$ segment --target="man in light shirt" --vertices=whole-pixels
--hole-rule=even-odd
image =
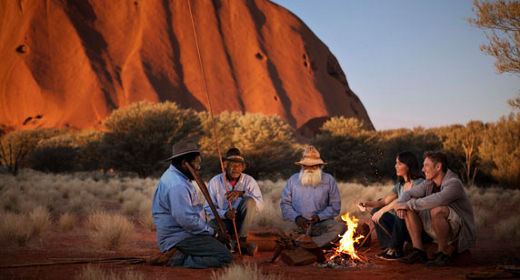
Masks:
[[[224,244],[229,243],[229,235],[214,229],[206,223],[203,207],[203,203],[191,182],[194,178],[186,166],[187,162],[196,170],[200,170],[201,157],[197,146],[194,142],[180,141],[173,145],[173,152],[171,157],[167,159],[171,164],[161,177],[155,191],[152,203],[152,215],[157,231],[157,238],[159,247],[169,266],[176,266],[192,268],[222,267],[232,262],[233,256]]]
[[[318,247],[322,248],[339,239],[339,236],[345,232],[346,228],[345,224],[337,222],[334,218],[339,214],[341,207],[341,200],[335,179],[330,174],[322,172],[322,168],[326,163],[320,158],[320,154],[314,146],[307,146],[300,161],[294,164],[301,165],[301,171],[291,176],[286,185],[283,192],[280,204],[283,218],[294,223],[293,230],[299,233],[305,233],[309,234]]]
[[[253,177],[242,172],[247,168],[247,162],[241,154],[239,149],[233,148],[228,150],[224,159],[225,171],[225,177],[222,173],[213,177],[209,183],[208,189],[211,198],[230,235],[234,235],[233,221],[231,220],[235,219],[238,234],[242,252],[248,255],[254,255],[257,250],[257,245],[253,243],[247,243],[247,237],[254,218],[258,212],[263,210],[264,204],[261,192],[257,183]],[[205,207],[207,215],[211,218],[211,223],[216,225],[215,218],[207,201]],[[232,206],[232,211],[230,208],[230,202]],[[226,191],[226,184],[228,189]]]

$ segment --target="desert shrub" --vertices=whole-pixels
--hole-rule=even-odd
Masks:
[[[297,151],[294,145],[295,142],[293,129],[278,117],[273,115],[267,116],[262,114],[258,114],[234,112],[233,113],[223,112],[215,118],[216,126],[220,144],[222,156],[225,156],[225,152],[231,147],[235,147],[239,149],[249,163],[249,168],[244,172],[256,178],[275,177],[288,177],[292,172],[290,167],[294,166],[293,162],[297,157]],[[199,114],[204,128],[204,133],[199,142],[203,156],[204,166],[202,171],[206,178],[221,172],[220,164],[217,158],[218,154],[213,133],[213,127],[208,112],[203,112]]]
[[[104,133],[99,131],[89,130],[83,130],[75,133],[74,141],[76,145],[78,155],[76,164],[78,170],[82,170],[86,171],[95,170],[102,168],[103,156],[101,151],[101,147]]]
[[[76,227],[77,223],[77,217],[75,214],[65,213],[61,215],[58,221],[58,226],[60,230],[65,231],[70,231],[74,229]]]
[[[87,217],[87,226],[90,230],[90,236],[93,241],[97,243],[103,248],[109,250],[114,250],[123,246],[129,242],[134,230],[133,224],[124,216],[116,214],[109,214],[102,212],[96,212]]]
[[[145,177],[159,171],[164,164],[162,160],[171,154],[171,147],[173,143],[181,139],[199,136],[201,131],[199,118],[192,109],[180,109],[175,103],[169,102],[160,103],[138,102],[124,108],[113,111],[104,124],[108,130],[104,135],[101,150],[104,156],[106,168],[113,168],[120,171],[130,171],[135,172],[141,177]]]
[[[213,271],[211,279],[216,280],[233,280],[237,279],[260,280],[272,280],[283,279],[283,275],[279,274],[271,273],[265,273],[255,264],[249,263],[238,265],[232,265],[225,268],[220,272]]]
[[[516,215],[513,216],[508,218],[500,221],[494,227],[496,235],[497,236],[499,240],[508,241],[514,241],[519,242],[520,240],[520,230],[519,232],[520,224],[520,216]]]
[[[84,269],[82,269],[80,273],[73,278],[76,280],[144,280],[145,276],[141,273],[136,271],[127,271],[123,273],[117,273],[113,271],[108,271],[96,266],[88,264]]]
[[[377,174],[376,179],[385,179],[395,178],[395,160],[398,154],[404,151],[408,151],[415,154],[421,166],[423,153],[428,150],[438,150],[441,148],[442,144],[438,137],[432,133],[425,131],[421,128],[416,128],[412,130],[406,129],[385,130],[377,133],[377,144],[376,144],[374,164]]]
[[[7,167],[9,172],[14,175],[17,175],[20,168],[27,166],[27,160],[38,144],[40,140],[64,133],[61,130],[44,128],[46,129],[24,130],[20,130],[14,131],[4,136],[0,140],[0,164]]]
[[[321,129],[321,134],[317,135],[310,143],[318,149],[322,159],[328,164],[324,167],[324,171],[330,173],[338,180],[353,180],[366,182],[370,176],[373,178],[376,172],[374,164],[375,156],[373,152],[375,148],[376,140],[374,133],[363,129],[362,123],[356,119],[346,119],[342,117],[338,118],[334,117],[324,123]]]
[[[518,189],[520,185],[520,114],[512,114],[507,117],[503,117],[498,121],[490,126],[482,140],[482,143],[479,148],[480,157],[489,164],[482,167],[490,173],[495,180],[501,184]]]
[[[77,169],[76,164],[78,157],[78,148],[74,142],[74,135],[71,133],[64,133],[56,136],[41,140],[29,158],[29,163],[30,167],[36,170],[47,172],[60,173],[58,172],[72,171]]]
[[[3,244],[15,243],[21,246],[25,246],[32,239],[39,237],[41,234],[49,229],[51,224],[49,213],[44,207],[37,207],[30,212],[18,214],[2,212],[0,216],[2,223],[0,223],[0,243]]]

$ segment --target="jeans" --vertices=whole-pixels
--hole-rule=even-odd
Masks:
[[[233,262],[233,256],[223,243],[221,243],[213,237],[208,235],[197,235],[195,236],[189,237],[176,244],[177,252],[174,253],[168,264],[170,266],[176,266],[188,268],[199,268],[222,267]]]
[[[245,195],[242,199],[238,206],[236,215],[235,220],[236,225],[239,236],[244,238],[247,237],[252,224],[253,220],[256,215],[256,203],[254,199]],[[232,220],[228,219],[223,219],[224,226],[225,226],[227,231],[230,235],[234,235],[234,231],[233,224]],[[215,219],[212,219],[209,224],[214,228],[218,228],[218,225]]]
[[[390,248],[395,249],[399,252],[402,252],[404,241],[410,239],[406,226],[405,220],[399,218],[394,214],[387,212],[382,215],[379,221],[380,226],[376,223],[374,223],[379,243],[381,249]],[[370,212],[373,214],[382,208],[375,208]],[[382,226],[391,234],[390,238],[381,227]]]

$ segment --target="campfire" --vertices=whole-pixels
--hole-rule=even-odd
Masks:
[[[321,266],[326,267],[337,268],[348,267],[352,267],[364,262],[364,260],[358,255],[356,251],[355,246],[364,236],[360,235],[355,236],[358,225],[358,220],[355,216],[350,217],[350,213],[347,213],[341,216],[342,220],[346,223],[347,227],[347,231],[342,235],[340,241],[336,243],[333,249],[329,251],[326,262]]]

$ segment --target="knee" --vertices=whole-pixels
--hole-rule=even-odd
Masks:
[[[256,201],[251,197],[248,196],[243,198],[244,199],[243,203],[243,207],[248,210],[257,208],[256,207]]]
[[[430,211],[430,215],[432,219],[432,220],[441,219],[445,219],[448,217],[449,213],[449,208],[446,206],[441,206],[433,208]]]

